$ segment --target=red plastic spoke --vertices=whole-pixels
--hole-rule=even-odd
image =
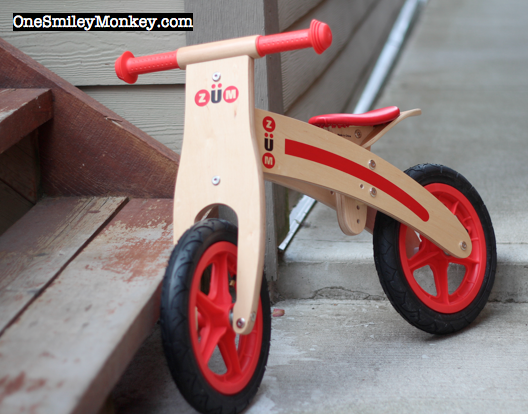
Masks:
[[[205,326],[206,324],[206,320],[201,312],[197,312],[197,317],[196,315],[198,327],[201,328]]]
[[[429,265],[434,275],[435,285],[437,293],[436,297],[445,304],[449,304],[449,297],[448,274],[447,272],[449,264],[448,260],[438,260]]]
[[[456,201],[450,208],[449,206],[449,210],[450,210],[452,214],[456,215],[456,212],[459,205],[459,201]]]
[[[197,292],[196,303],[198,308],[199,318],[199,324],[201,319],[205,320],[204,324],[211,323],[212,319],[224,312],[223,309],[216,304],[206,295],[202,292]]]
[[[212,327],[210,324],[201,330],[200,351],[202,357],[206,363],[208,363],[213,353],[221,338],[225,333],[227,329],[226,327]]]
[[[422,243],[418,252],[408,260],[409,267],[412,272],[425,266],[429,264],[433,258],[439,254],[440,250],[430,242],[424,239]]]
[[[216,256],[212,266],[210,294],[209,295],[218,306],[225,308],[226,306],[230,307],[232,300],[229,290],[228,269],[228,254],[222,254]]]
[[[219,348],[225,363],[227,370],[226,377],[237,376],[242,372],[241,369],[239,357],[238,352],[235,341],[236,336],[233,330],[229,330],[222,338],[219,344]]]

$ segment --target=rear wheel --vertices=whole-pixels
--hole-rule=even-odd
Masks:
[[[229,413],[239,412],[247,406],[257,391],[263,377],[268,357],[271,327],[269,298],[264,277],[262,285],[258,310],[253,330],[247,335],[236,335],[231,326],[230,313],[236,300],[237,260],[237,228],[224,220],[210,219],[196,224],[184,234],[173,251],[163,282],[161,320],[164,349],[172,376],[185,399],[197,410],[204,413],[216,412]]]
[[[446,253],[424,237],[392,218],[381,213],[377,214],[374,232],[374,254],[376,266],[382,287],[396,310],[411,324],[430,333],[443,334],[458,331],[473,321],[486,304],[494,281],[496,266],[496,249],[494,232],[488,212],[478,193],[465,178],[453,170],[440,165],[426,164],[410,168],[406,173],[421,184],[445,205],[459,220],[468,232],[472,242],[472,253],[465,259],[458,259]]]

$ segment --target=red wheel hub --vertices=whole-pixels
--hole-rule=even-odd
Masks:
[[[435,183],[424,187],[443,203],[459,220],[469,234],[472,244],[472,252],[466,259],[458,259],[446,253],[424,237],[420,236],[419,246],[416,253],[409,244],[413,237],[410,229],[404,225],[400,225],[399,244],[400,257],[403,270],[406,278],[413,291],[424,304],[435,311],[448,314],[459,312],[469,305],[476,297],[482,285],[486,269],[486,242],[483,229],[477,213],[467,198],[459,191],[449,185]],[[414,272],[428,265],[433,273],[436,294],[429,293],[420,286],[415,277]],[[458,287],[453,292],[449,294],[449,266],[452,264],[462,265],[465,270],[463,278]]]
[[[252,332],[248,335],[237,336],[231,326],[229,316],[234,303],[230,288],[230,276],[236,275],[237,257],[237,247],[230,242],[217,242],[208,248],[200,259],[193,277],[189,301],[189,325],[193,350],[200,369],[208,383],[217,391],[226,395],[236,394],[245,388],[252,377],[257,365],[260,355],[263,332],[262,309],[260,301],[256,320]],[[217,347],[220,352],[217,356],[225,366],[224,372],[211,369],[211,359]],[[231,277],[231,285],[236,284]]]

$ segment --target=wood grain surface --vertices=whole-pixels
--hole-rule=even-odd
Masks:
[[[50,285],[0,338],[0,412],[41,414],[96,413],[159,316],[159,288],[172,247],[172,200],[146,199],[132,199],[105,228],[66,268],[56,280]]]
[[[53,279],[72,258],[122,205],[127,200],[124,198],[92,198],[71,198],[43,199],[21,219],[17,222],[0,237],[0,333],[8,326]]]
[[[424,236],[448,253],[458,258],[466,258],[471,252],[471,241],[467,232],[458,219],[428,191],[402,171],[368,150],[342,137],[317,127],[291,118],[261,110],[255,110],[255,123],[260,153],[264,157],[266,153],[263,120],[269,116],[275,121],[273,154],[275,162],[267,170],[267,175],[279,175],[311,183],[348,196],[392,217]],[[461,243],[466,243],[468,247],[465,251],[461,249]]]
[[[243,327],[233,326],[236,334],[248,334],[251,330],[255,319],[250,317],[252,312],[256,314],[263,269],[265,242],[265,194],[263,173],[254,130],[254,109],[253,60],[248,55],[213,61],[188,66],[186,106],[184,140],[182,154],[181,173],[176,185],[174,212],[175,221],[174,230],[175,241],[200,218],[201,213],[218,204],[230,207],[236,214],[238,220],[237,289],[237,299],[233,309],[233,321],[243,318],[247,322]],[[197,93],[211,84],[211,74],[217,71],[222,74],[221,82],[224,86],[224,102],[215,105],[211,100],[204,105],[197,105],[194,100]],[[226,97],[227,85],[237,85],[236,98],[229,102]],[[212,180],[214,176],[219,178],[215,185]],[[201,168],[195,168],[201,162]]]

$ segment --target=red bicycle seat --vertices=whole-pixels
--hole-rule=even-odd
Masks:
[[[394,106],[374,110],[361,114],[330,114],[315,116],[308,121],[310,124],[322,127],[335,125],[338,126],[371,126],[378,125],[390,122],[397,118],[400,114],[399,107]]]

